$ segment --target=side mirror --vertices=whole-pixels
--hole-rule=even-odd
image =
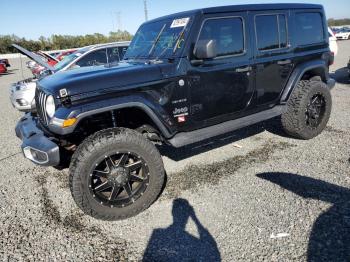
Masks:
[[[194,53],[197,59],[212,59],[216,57],[217,55],[216,45],[216,41],[214,40],[199,40],[195,48]]]

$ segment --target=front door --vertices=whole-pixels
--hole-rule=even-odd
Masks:
[[[221,17],[205,17],[197,41],[202,40],[214,40],[216,43],[217,57],[209,60],[204,60],[200,65],[193,65],[189,73],[189,86],[191,101],[191,118],[199,126],[214,124],[221,121],[234,118],[244,111],[250,103],[254,90],[254,76],[252,75],[250,44],[248,38],[248,30],[246,13],[236,13]]]

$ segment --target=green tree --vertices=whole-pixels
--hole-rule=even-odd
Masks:
[[[133,36],[129,32],[120,30],[116,32],[110,32],[108,36],[99,33],[83,35],[74,36],[68,35],[61,35],[53,34],[51,37],[47,38],[41,35],[37,41],[21,38],[15,35],[0,35],[0,54],[11,53],[18,53],[11,45],[15,43],[31,51],[36,51],[41,50],[45,51],[52,50],[59,50],[64,49],[77,48],[89,45],[99,44],[104,43],[122,41],[127,41],[131,40]]]

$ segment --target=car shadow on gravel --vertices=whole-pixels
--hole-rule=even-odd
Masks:
[[[344,84],[350,84],[350,79],[349,72],[347,67],[344,67],[337,70],[333,73],[330,74],[330,77],[336,80],[337,83]]]
[[[179,198],[173,201],[172,216],[173,214],[173,224],[166,228],[162,228],[154,229],[150,238],[146,249],[142,261],[189,261],[221,261],[221,256],[215,240],[209,232],[200,222],[197,217],[193,208],[187,200]],[[191,218],[197,228],[199,238],[186,231],[186,225]]]
[[[263,173],[256,176],[258,177],[273,182],[281,187],[294,193],[305,199],[312,199],[327,202],[333,205],[319,216],[313,225],[309,240],[307,254],[307,261],[350,261],[350,189],[312,178],[289,173]]]

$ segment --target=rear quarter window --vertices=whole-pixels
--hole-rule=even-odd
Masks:
[[[296,35],[297,41],[296,41],[299,46],[304,45],[316,44],[324,42],[324,32],[322,14],[317,12],[304,12],[302,13],[296,13],[295,19]]]

